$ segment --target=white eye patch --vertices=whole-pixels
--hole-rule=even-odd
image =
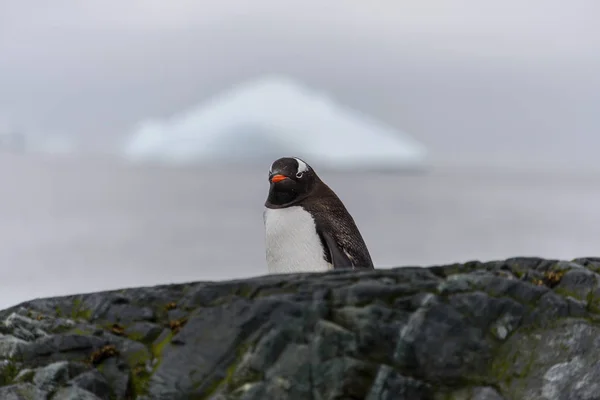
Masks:
[[[294,159],[298,162],[297,176],[300,175],[305,172],[308,171],[308,165],[304,162],[301,160],[297,158]]]

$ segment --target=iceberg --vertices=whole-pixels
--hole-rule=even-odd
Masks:
[[[205,102],[164,120],[150,120],[139,123],[128,137],[122,149],[122,156],[132,162],[158,162],[172,164],[226,163],[269,164],[275,159],[284,156],[300,157],[321,168],[343,169],[352,168],[379,168],[390,169],[403,168],[420,169],[426,165],[427,151],[424,146],[406,134],[362,114],[338,104],[325,94],[310,89],[286,77],[271,76],[238,85]]]

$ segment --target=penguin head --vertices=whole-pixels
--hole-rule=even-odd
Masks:
[[[312,168],[305,162],[299,158],[291,157],[285,157],[274,161],[269,170],[268,178],[270,185],[269,194],[266,205],[279,208],[291,205],[301,200],[309,195],[318,181],[318,177]]]

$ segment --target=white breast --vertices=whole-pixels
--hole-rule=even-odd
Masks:
[[[319,272],[331,269],[332,265],[324,260],[322,244],[318,235],[313,217],[299,205],[281,209],[266,209],[264,213],[267,265],[270,273]]]

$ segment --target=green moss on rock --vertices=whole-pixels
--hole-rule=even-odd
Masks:
[[[130,383],[132,392],[134,397],[148,394],[148,387],[150,379],[152,375],[147,369],[145,365],[138,365],[131,370]]]
[[[91,310],[85,308],[82,300],[78,298],[76,298],[73,302],[71,310],[70,318],[74,320],[82,319],[84,320],[88,320],[91,318],[92,312]]]
[[[0,386],[10,385],[18,375],[20,371],[20,369],[16,363],[12,361],[5,360],[3,365],[0,366]]]

